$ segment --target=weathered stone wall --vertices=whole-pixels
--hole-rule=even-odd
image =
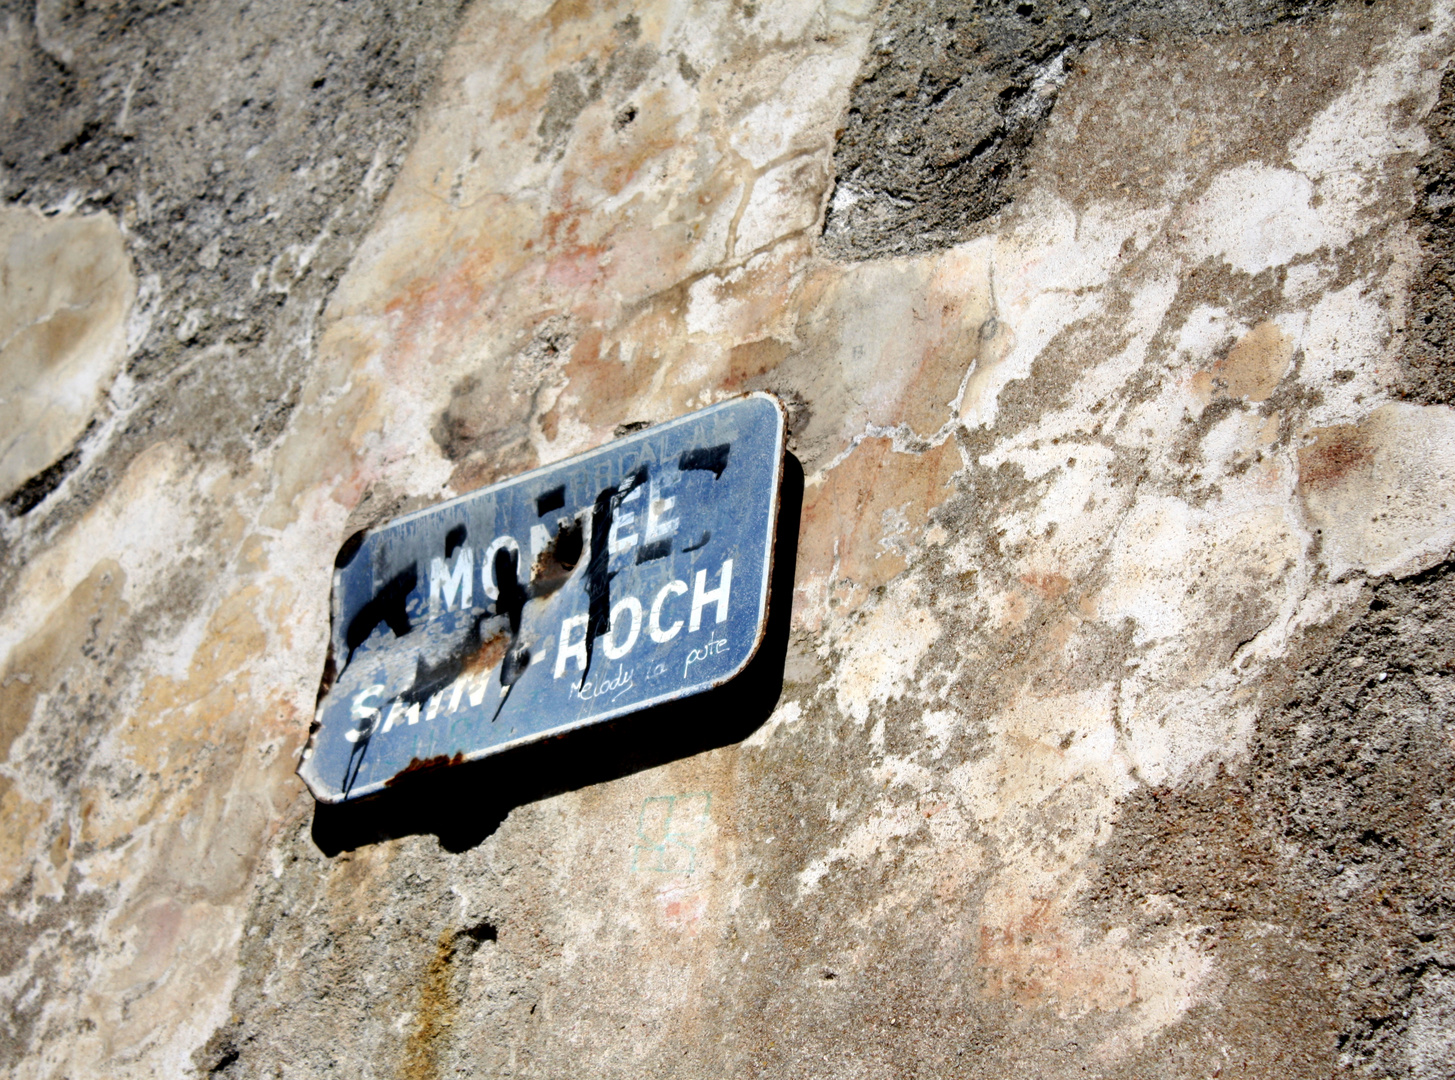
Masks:
[[[267,1076],[1415,1076],[1455,1076],[1455,467],[1455,72],[1455,4],[1227,0],[1217,3],[792,0],[708,4],[124,3],[0,3],[0,606],[0,1069],[18,1077]],[[323,670],[333,554],[353,531],[749,388],[781,395],[805,479],[786,663],[770,709],[702,713],[699,730],[618,728],[463,771],[372,809],[319,813],[294,774]]]

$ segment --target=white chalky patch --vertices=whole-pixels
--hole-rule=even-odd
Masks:
[[[843,660],[832,683],[836,702],[841,712],[861,724],[867,720],[872,706],[905,695],[918,663],[942,632],[942,627],[932,610],[917,603],[919,597],[904,585],[890,590],[882,604],[845,635]]]

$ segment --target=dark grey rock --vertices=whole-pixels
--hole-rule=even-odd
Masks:
[[[1204,785],[1143,789],[1128,799],[1114,839],[1102,855],[1090,909],[1110,921],[1126,920],[1150,937],[1160,932],[1140,902],[1145,896],[1172,896],[1205,931],[1202,946],[1226,974],[1227,987],[1218,997],[1196,1005],[1156,1051],[1158,1062],[1192,1061],[1211,1034],[1249,1062],[1279,1060],[1286,1076],[1326,1076],[1330,1059],[1369,1076],[1407,1076],[1410,1060],[1449,1065],[1449,1048],[1428,1029],[1445,1008],[1442,975],[1455,957],[1455,847],[1447,823],[1455,782],[1455,664],[1450,645],[1455,631],[1455,567],[1447,564],[1405,581],[1386,582],[1368,590],[1362,608],[1337,626],[1311,633],[1261,721],[1249,761]]]
[[[12,60],[0,73],[0,194],[6,201],[45,209],[107,210],[123,222],[141,289],[137,305],[147,330],[127,363],[139,399],[107,453],[88,465],[94,480],[75,483],[63,514],[72,516],[143,446],[162,437],[181,436],[200,452],[242,462],[274,440],[289,420],[312,349],[315,322],[404,155],[418,109],[456,23],[460,0],[368,0],[343,6],[159,2],[95,7],[44,0],[38,5],[5,4],[0,21]],[[5,506],[12,516],[33,512],[83,459],[72,453],[13,496]]]
[[[1115,0],[1111,3],[1073,0],[929,0],[921,3],[888,5],[854,86],[845,126],[834,151],[835,186],[825,223],[824,250],[841,258],[865,258],[933,251],[966,239],[977,224],[1012,200],[1026,154],[1052,108],[1068,70],[1083,50],[1099,40],[1173,39],[1251,29],[1308,16],[1329,7],[1329,0],[1253,0],[1209,3]]]
[[[1426,262],[1423,271],[1412,284],[1411,307],[1407,326],[1403,328],[1406,362],[1400,388],[1405,398],[1431,404],[1455,404],[1455,363],[1450,355],[1455,346],[1455,72],[1447,72],[1442,82],[1440,98],[1426,125],[1431,145],[1420,165],[1421,197],[1412,221],[1420,235]]]

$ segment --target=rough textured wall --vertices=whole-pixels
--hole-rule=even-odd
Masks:
[[[1449,360],[1455,8],[1447,4],[856,3],[368,5],[11,5],[3,14],[0,413],[5,419],[0,767],[0,1066],[16,1076],[361,1076],[1448,1076],[1455,1072],[1454,585],[1455,429]],[[783,397],[805,482],[787,662],[775,706],[628,756],[580,743],[470,770],[367,813],[318,814],[294,775],[323,667],[332,556],[352,531],[751,387]]]

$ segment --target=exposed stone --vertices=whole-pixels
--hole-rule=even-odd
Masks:
[[[836,216],[828,201],[858,136],[846,120],[871,71],[927,63],[939,8],[785,0],[748,5],[476,4],[455,24],[433,8],[388,41],[451,42],[428,99],[418,97],[429,67],[367,56],[343,78],[399,80],[401,103],[370,105],[389,158],[415,132],[395,174],[342,173],[312,202],[313,147],[369,124],[320,125],[310,34],[382,34],[382,5],[345,27],[319,9],[165,9],[110,37],[103,10],[56,8],[5,22],[4,108],[55,83],[64,107],[25,110],[6,155],[11,196],[35,208],[109,161],[124,175],[193,138],[259,142],[280,218],[249,220],[240,255],[220,228],[176,231],[112,205],[139,281],[128,372],[142,404],[101,411],[66,476],[6,522],[0,646],[2,1066],[17,1076],[276,1075],[1131,1077],[1448,1071],[1448,826],[1451,419],[1401,340],[1439,246],[1419,211],[1455,28],[1449,4],[1093,11],[1094,35],[1068,31],[1079,11],[986,12],[1005,87],[1058,89],[1022,128],[984,119],[1012,187],[963,169],[951,200],[983,200],[973,237],[933,215],[896,225]],[[335,554],[354,530],[750,388],[786,400],[804,489],[791,606],[777,606],[781,667],[719,698],[435,776],[368,807],[315,809],[293,772],[318,697]],[[119,110],[133,69],[177,95],[248,52],[270,17],[286,30],[268,67],[292,118],[269,143],[237,100],[218,119],[181,95],[135,130],[170,133],[144,155],[87,123],[104,85]],[[219,206],[206,166],[195,188],[169,188],[180,221]],[[176,28],[227,29],[225,58],[209,59]],[[254,339],[231,338],[214,307],[236,294]],[[135,36],[195,65],[141,68]],[[883,28],[904,25],[926,45],[891,49]],[[944,131],[970,131],[971,113],[943,111]]]
[[[142,447],[159,438],[179,438],[242,462],[277,438],[297,401],[318,315],[397,166],[416,110],[456,18],[456,0],[374,0],[337,11],[295,4],[92,6],[47,1],[0,16],[6,60],[0,67],[0,192],[8,200],[48,212],[105,210],[122,226],[140,289],[126,332],[128,392],[109,421],[92,429],[86,453],[68,458],[66,472],[88,462],[55,515],[65,520],[89,505]],[[11,504],[12,513],[28,513],[66,477],[50,476],[35,496]]]
[[[888,5],[854,86],[843,133],[834,149],[835,185],[825,230],[826,250],[851,258],[930,251],[970,237],[978,224],[1012,200],[1024,175],[1026,155],[1050,114],[1068,72],[1084,51],[1101,40],[1179,43],[1196,36],[1252,30],[1321,12],[1329,0],[1236,0],[1211,4],[1154,0],[1031,0],[1015,3],[992,0],[934,0],[928,3]]]
[[[1321,1076],[1338,1066],[1380,1076],[1445,1076],[1451,1068],[1447,975],[1452,926],[1452,855],[1445,816],[1455,777],[1455,746],[1451,740],[1451,615],[1455,581],[1446,565],[1425,575],[1363,591],[1354,610],[1312,636],[1303,666],[1289,671],[1260,722],[1247,761],[1207,782],[1179,789],[1147,788],[1127,800],[1114,839],[1096,857],[1092,925],[1128,925],[1133,936],[1156,941],[1182,917],[1199,926],[1203,952],[1216,961],[1217,987],[1197,1003],[1155,1059],[1191,1066],[1213,1036],[1221,1044],[1220,1057],[1234,1068],[1275,1063],[1289,1076]]]
[[[1427,253],[1424,271],[1411,283],[1411,308],[1405,346],[1406,370],[1401,388],[1406,397],[1432,404],[1455,404],[1455,368],[1447,359],[1455,337],[1455,194],[1455,71],[1447,71],[1442,82],[1440,99],[1427,124],[1430,145],[1420,165],[1419,199],[1413,219]]]

